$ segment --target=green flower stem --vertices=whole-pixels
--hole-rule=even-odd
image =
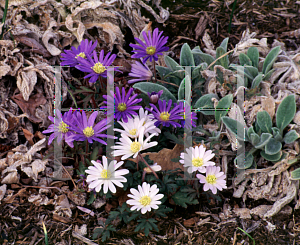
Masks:
[[[155,60],[153,58],[153,65],[154,69],[153,67],[154,71],[155,83],[157,82],[156,68],[155,64]]]

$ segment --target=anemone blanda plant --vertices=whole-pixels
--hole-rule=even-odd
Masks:
[[[150,184],[143,182],[142,186],[138,185],[138,190],[137,190],[133,188],[130,189],[131,194],[127,194],[131,199],[127,200],[126,203],[132,206],[131,208],[132,212],[134,210],[140,211],[141,209],[141,213],[144,214],[151,211],[151,209],[159,209],[158,205],[162,204],[159,200],[163,198],[165,196],[162,194],[158,194],[159,190],[156,184],[150,186]]]
[[[204,184],[203,189],[205,191],[212,190],[212,193],[215,194],[217,193],[217,189],[221,190],[227,188],[225,179],[226,177],[224,173],[220,171],[220,167],[212,166],[208,166],[206,169],[206,176],[204,176],[201,174],[197,174],[196,176],[199,180],[200,183]]]
[[[90,43],[86,38],[85,41],[84,39],[76,49],[73,45],[71,48],[71,50],[64,50],[65,53],[62,53],[61,56],[62,56],[61,59],[62,60],[61,65],[63,66],[67,66],[74,67],[79,64],[78,60],[78,56],[86,60],[87,56],[91,55],[97,45],[97,41],[96,40],[94,44],[91,40]]]
[[[118,162],[115,160],[111,161],[108,165],[108,162],[106,156],[102,156],[102,164],[97,161],[91,161],[94,166],[89,166],[87,170],[84,171],[87,173],[87,178],[86,180],[88,184],[90,189],[95,189],[96,192],[99,192],[103,185],[103,191],[105,195],[108,191],[108,188],[112,193],[116,193],[116,190],[115,185],[122,188],[123,186],[122,182],[127,182],[127,179],[123,176],[129,173],[129,170],[125,169],[116,170],[122,166],[124,162],[122,161]]]
[[[149,113],[149,112],[141,107],[139,110],[139,112],[138,116],[140,119],[140,120],[144,118],[145,120],[144,125],[145,127],[145,125],[149,127],[149,128],[150,129],[145,131],[145,136],[148,137],[149,137],[150,134],[155,134],[157,137],[161,132],[161,130],[155,126],[156,119],[151,118],[151,116],[147,114]],[[155,127],[153,128],[152,126],[154,125]]]
[[[52,133],[49,138],[48,143],[49,146],[56,137],[57,139],[57,143],[59,143],[64,139],[67,144],[71,147],[73,148],[74,147],[73,142],[74,141],[73,137],[75,133],[71,130],[70,131],[69,127],[73,120],[73,117],[72,110],[65,112],[63,116],[62,116],[61,112],[57,109],[56,110],[56,117],[49,116],[48,118],[50,119],[53,124],[50,125],[47,130],[45,130],[41,133]]]
[[[210,150],[206,151],[206,149],[201,145],[199,146],[198,146],[186,148],[186,153],[181,153],[180,158],[181,156],[181,160],[179,160],[179,162],[184,165],[183,166],[188,168],[188,172],[191,173],[197,171],[204,173],[206,172],[206,167],[209,166],[215,165],[215,163],[208,160],[210,160],[216,155]]]
[[[162,52],[168,51],[169,48],[164,45],[167,43],[168,37],[161,36],[163,32],[159,32],[157,27],[153,32],[153,37],[150,31],[148,31],[148,37],[145,31],[142,32],[143,37],[145,42],[138,38],[135,38],[139,45],[135,44],[128,44],[135,50],[131,51],[136,53],[131,56],[133,58],[143,58],[144,65],[149,58],[151,63],[153,59],[154,60],[157,61],[158,59],[158,55],[163,55]]]
[[[128,122],[128,118],[132,118],[132,115],[136,115],[138,114],[134,111],[137,110],[142,107],[136,104],[142,101],[142,98],[138,99],[135,98],[139,95],[138,94],[132,95],[133,89],[131,87],[126,95],[125,89],[126,88],[122,87],[122,94],[121,94],[119,89],[117,86],[115,95],[111,90],[111,95],[103,95],[103,98],[107,100],[103,102],[108,105],[107,106],[107,113],[109,118],[112,114],[116,114],[115,115],[116,120],[120,120],[122,118],[126,124]]]
[[[101,51],[98,58],[96,51],[93,51],[93,56],[88,54],[86,59],[79,57],[77,59],[79,63],[79,64],[75,66],[79,71],[90,73],[83,78],[87,79],[85,78],[90,78],[89,81],[91,83],[95,83],[99,77],[99,76],[106,77],[107,77],[107,67],[111,65],[115,59],[116,58],[116,54],[111,55],[110,51],[104,58],[104,50],[101,50]],[[114,70],[116,71],[119,69],[117,68]]]
[[[87,140],[89,143],[93,143],[93,141],[97,141],[105,145],[107,144],[104,140],[100,139],[100,137],[105,138],[113,138],[114,140],[114,136],[108,135],[102,132],[109,128],[108,121],[105,119],[99,122],[95,125],[94,125],[96,117],[97,117],[98,113],[98,111],[93,112],[89,117],[88,119],[87,119],[85,111],[82,111],[82,115],[79,111],[76,111],[73,118],[74,122],[70,124],[70,128],[77,133],[73,136],[73,140],[79,141],[83,141]]]
[[[144,65],[139,62],[136,61],[135,64],[133,64],[131,68],[131,72],[128,75],[132,77],[134,77],[134,79],[127,80],[129,84],[134,83],[140,81],[148,81],[152,79],[153,75],[153,74],[146,64]]]
[[[171,125],[174,127],[181,127],[181,125],[175,120],[182,120],[183,118],[181,115],[184,111],[183,107],[181,103],[183,102],[181,102],[178,104],[174,103],[174,107],[175,108],[171,109],[172,104],[172,100],[170,99],[167,104],[165,100],[161,101],[160,99],[158,102],[159,108],[157,108],[155,104],[149,103],[151,107],[151,109],[147,108],[146,109],[152,113],[154,118],[156,119],[155,126],[157,126],[157,127],[161,124],[164,126],[168,127]]]

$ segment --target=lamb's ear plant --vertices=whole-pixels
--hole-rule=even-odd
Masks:
[[[250,90],[254,90],[258,88],[261,82],[269,79],[274,71],[274,69],[271,69],[276,59],[280,52],[281,51],[280,46],[277,46],[270,50],[264,61],[263,66],[261,71],[259,71],[259,52],[257,48],[258,47],[250,47],[247,52],[247,54],[242,53],[239,55],[239,59],[240,65],[244,67],[244,73],[245,77],[244,82],[244,86],[250,88]],[[238,66],[234,64],[229,66],[231,69],[236,70]],[[250,92],[252,91],[248,91],[249,94],[253,95],[255,94]],[[250,84],[248,85],[248,80]]]
[[[255,124],[245,131],[245,135],[240,135],[236,133],[244,130],[237,130],[238,128],[243,129],[244,127],[241,123],[228,117],[222,117],[222,121],[230,131],[236,135],[239,141],[243,141],[250,142],[253,147],[249,152],[243,153],[237,156],[236,160],[240,158],[246,158],[245,161],[236,161],[239,162],[244,162],[243,166],[237,165],[237,168],[242,169],[250,168],[253,164],[254,158],[253,153],[260,150],[260,155],[267,160],[275,163],[287,156],[282,150],[282,145],[292,143],[300,137],[295,130],[291,130],[284,134],[285,129],[294,118],[296,111],[296,104],[294,95],[288,95],[281,103],[278,107],[276,114],[276,126],[274,127],[270,116],[267,111],[258,112],[257,115]]]

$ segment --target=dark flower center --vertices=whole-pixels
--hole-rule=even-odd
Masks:
[[[156,48],[152,46],[150,46],[146,48],[146,52],[148,55],[152,55],[156,52]]]

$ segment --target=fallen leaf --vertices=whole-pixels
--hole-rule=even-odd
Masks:
[[[34,145],[33,138],[34,136],[29,130],[22,128],[24,135],[27,140],[31,146]]]
[[[195,223],[195,219],[193,218],[191,218],[187,220],[184,220],[183,224],[185,225],[183,226],[189,227],[193,226]]]
[[[161,166],[163,171],[168,170],[173,170],[177,168],[179,168],[183,170],[184,172],[184,168],[183,166],[179,161],[177,162],[173,162],[172,159],[180,157],[180,153],[183,152],[184,148],[184,146],[182,145],[176,144],[174,148],[172,150],[170,149],[165,148],[160,151],[157,153],[153,153],[151,152],[147,153],[143,153],[142,155],[144,158],[147,154],[149,156],[150,160],[152,160],[156,163]]]
[[[46,99],[41,93],[37,93],[37,94],[30,96],[29,100],[27,101],[25,101],[22,95],[22,94],[15,95],[11,97],[18,105],[24,113],[26,113],[29,120],[34,123],[39,123],[43,121],[35,116],[36,108],[42,105],[46,104],[47,100]]]

